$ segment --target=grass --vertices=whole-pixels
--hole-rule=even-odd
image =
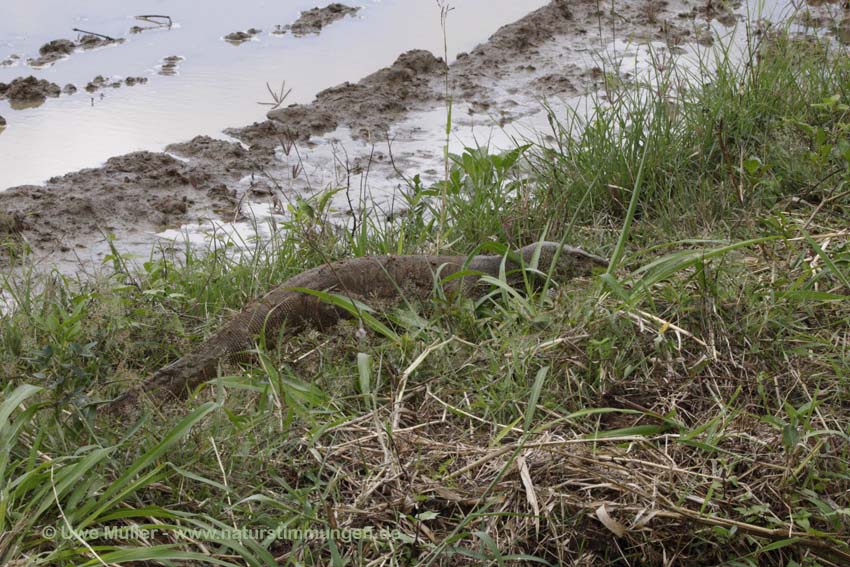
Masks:
[[[737,65],[721,51],[711,78],[660,73],[650,83],[624,84],[608,91],[589,119],[552,113],[553,144],[535,143],[498,156],[478,147],[454,157],[450,176],[435,188],[411,182],[407,215],[391,222],[367,213],[354,236],[326,222],[329,198],[296,204],[284,233],[241,252],[227,241],[213,241],[208,251],[157,252],[137,271],[116,253],[99,281],[75,282],[60,276],[2,282],[21,308],[0,318],[0,563],[15,565],[97,565],[113,563],[257,565],[506,564],[525,562],[582,565],[843,565],[850,562],[850,254],[848,220],[850,59],[824,42],[773,34],[763,40],[749,65]],[[385,332],[362,332],[355,321],[325,333],[312,332],[258,348],[257,363],[231,367],[184,403],[147,407],[138,424],[94,419],[94,406],[191,348],[244,303],[287,277],[335,257],[432,251],[437,241],[459,253],[524,245],[546,235],[617,258],[613,270],[595,277],[555,284],[550,293],[510,293],[494,281],[496,293],[478,304],[437,297],[430,305],[384,312]]]

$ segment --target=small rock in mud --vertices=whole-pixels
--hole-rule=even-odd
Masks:
[[[233,32],[224,36],[224,39],[232,44],[237,45],[249,40],[259,34],[262,30],[251,28],[245,31],[239,31]]]
[[[168,56],[162,59],[162,62],[159,67],[159,74],[166,76],[172,76],[176,74],[178,66],[178,63],[184,60],[184,57],[175,55],[171,55],[173,56]]]
[[[59,86],[43,79],[39,80],[32,76],[27,77],[18,77],[8,84],[0,83],[0,99],[6,98],[12,102],[44,102],[48,96],[53,97],[58,97],[61,91]]]
[[[5,127],[7,123],[5,118],[1,115],[0,116],[0,127]]]
[[[74,94],[78,90],[76,86],[70,83],[68,83],[63,87],[62,91],[64,94],[69,95]]]
[[[8,57],[0,61],[0,67],[6,67],[14,65],[20,59],[20,55],[13,54]]]
[[[125,43],[123,38],[102,37],[90,34],[86,34],[81,37],[78,43],[78,46],[85,50],[89,50],[108,45]]]
[[[296,36],[302,36],[310,34],[318,34],[326,26],[349,15],[353,15],[359,11],[359,7],[353,7],[338,3],[333,3],[323,8],[315,8],[302,12],[300,16],[288,29]],[[288,28],[281,28],[284,34]]]

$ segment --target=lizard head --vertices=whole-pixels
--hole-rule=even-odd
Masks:
[[[559,278],[570,279],[574,277],[587,276],[591,275],[594,269],[607,268],[609,264],[607,259],[587,252],[580,248],[560,244],[556,242],[543,241],[523,247],[519,252],[526,266],[531,266],[535,254],[539,251],[539,258],[536,269],[544,273],[549,273]]]

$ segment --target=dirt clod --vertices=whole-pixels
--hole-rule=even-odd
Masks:
[[[18,77],[8,84],[0,83],[0,99],[5,98],[12,102],[44,102],[47,97],[58,97],[61,91],[60,87],[56,84],[43,79],[39,80],[32,76],[27,77]]]

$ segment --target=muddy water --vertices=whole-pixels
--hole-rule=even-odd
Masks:
[[[273,26],[291,24],[302,11],[324,3],[316,0],[242,1],[209,0],[201,5],[187,2],[90,0],[86,1],[30,0],[23,2],[5,2],[0,20],[0,61],[15,53],[22,59],[12,67],[0,67],[0,83],[31,74],[61,85],[76,84],[78,93],[53,99],[35,108],[14,111],[6,100],[0,101],[0,113],[9,123],[0,133],[0,191],[10,186],[42,182],[52,176],[100,164],[111,156],[138,150],[161,150],[165,145],[201,134],[219,136],[224,128],[263,119],[267,108],[255,103],[269,100],[266,81],[276,85],[284,78],[292,89],[290,102],[308,102],[318,91],[345,81],[355,81],[376,69],[389,65],[403,51],[420,48],[443,53],[439,9],[433,0],[359,0],[349,4],[362,7],[358,14],[333,23],[317,36],[272,35]],[[547,3],[543,0],[454,0],[448,23],[449,58],[476,45],[500,27]],[[76,38],[73,27],[126,39],[125,43],[73,54],[42,70],[31,69],[24,60],[37,55],[39,46],[56,38]],[[97,75],[109,77],[145,76],[148,84],[100,91],[92,96],[82,88]],[[132,16],[152,13],[171,15],[174,27],[130,35],[129,28],[140,23]],[[263,30],[255,39],[235,47],[221,39],[225,34],[254,27]],[[182,55],[175,76],[161,76],[156,72],[164,57]]]

